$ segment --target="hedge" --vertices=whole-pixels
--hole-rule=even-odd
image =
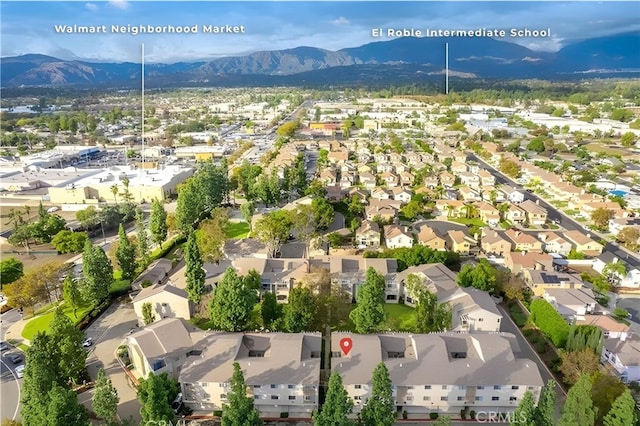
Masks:
[[[565,346],[570,330],[570,326],[566,320],[559,314],[551,304],[544,300],[538,299],[531,302],[531,318],[533,322],[544,334],[548,336],[557,348],[562,348]]]

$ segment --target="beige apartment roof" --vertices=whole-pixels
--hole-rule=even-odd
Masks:
[[[168,283],[163,285],[155,284],[150,286],[142,289],[135,297],[132,302],[135,303],[156,295],[163,293],[169,293],[185,299],[189,299],[186,291]]]
[[[189,351],[193,343],[189,332],[197,330],[181,318],[171,318],[158,321],[129,336],[130,341],[136,343],[145,357],[150,361],[154,359],[169,356],[174,353],[187,352]]]
[[[637,336],[626,340],[612,339],[606,339],[604,345],[605,348],[609,351],[616,354],[617,357],[622,364],[627,367],[640,365],[640,340]]]
[[[211,332],[193,348],[201,354],[187,359],[180,373],[179,381],[186,383],[204,382],[209,383],[224,383],[231,379],[234,362],[238,362],[242,368],[247,385],[260,384],[284,384],[317,385],[319,380],[320,368],[321,334],[317,333],[243,333]],[[262,352],[264,356],[250,356],[250,351]]]
[[[449,292],[458,288],[456,274],[440,263],[436,263],[432,264],[425,264],[416,266],[412,266],[404,270],[397,275],[397,280],[400,282],[405,281],[412,274],[426,277],[428,280],[427,286],[430,291],[439,295],[443,292]]]
[[[615,332],[628,332],[630,327],[623,323],[617,321],[613,318],[607,315],[584,315],[583,318],[585,319],[580,319],[576,320],[576,325],[589,325],[596,326],[600,328],[604,331]]]
[[[346,333],[332,333],[331,344],[333,353],[340,351],[341,357],[332,357],[332,368],[339,371],[345,384],[371,384],[371,373],[379,362],[384,361],[388,369],[392,381],[396,386],[419,385],[443,385],[490,386],[498,384],[513,384],[533,386],[543,386],[543,381],[535,362],[525,358],[516,360],[508,335],[502,333],[470,334],[455,333],[362,335]],[[346,357],[340,350],[339,341],[345,337],[351,338],[353,343],[352,349]],[[403,357],[393,357],[402,352]]]
[[[592,239],[578,230],[574,230],[570,231],[567,231],[563,234],[565,238],[576,244],[583,245],[591,243],[595,243]]]

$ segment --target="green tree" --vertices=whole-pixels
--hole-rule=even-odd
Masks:
[[[135,277],[136,261],[136,249],[129,239],[125,231],[123,224],[121,223],[119,227],[119,235],[118,246],[115,254],[117,261],[122,273],[122,279],[131,281]]]
[[[185,249],[186,277],[186,291],[190,300],[196,303],[200,302],[205,292],[205,281],[206,275],[203,269],[203,263],[197,242],[197,237],[195,232],[191,232],[188,237]]]
[[[452,311],[449,303],[438,303],[437,296],[427,291],[423,285],[414,300],[416,305],[415,311],[416,319],[416,332],[421,333],[443,332],[450,329],[452,322]]]
[[[606,208],[598,208],[591,212],[591,219],[593,226],[599,229],[604,230],[608,229],[609,220],[613,218],[614,212]]]
[[[536,408],[532,393],[530,391],[526,391],[512,415],[510,423],[511,426],[537,426],[535,419],[535,412]]]
[[[569,391],[562,411],[562,415],[559,422],[559,426],[595,426],[596,411],[593,406],[590,395],[592,386],[589,375],[586,374],[581,377]]]
[[[227,331],[243,331],[247,328],[253,308],[257,302],[257,291],[249,287],[242,278],[238,276],[234,268],[229,267],[226,271],[222,279],[217,285],[210,303],[209,309],[210,315],[214,328]]]
[[[150,262],[150,248],[148,232],[144,220],[144,215],[141,209],[138,207],[135,211],[136,226],[137,248],[141,258],[142,269],[146,268]]]
[[[86,232],[75,232],[68,230],[62,230],[55,235],[52,240],[51,243],[54,248],[59,254],[74,253],[78,253],[82,251],[88,239]]]
[[[298,333],[304,331],[309,331],[316,315],[318,307],[316,303],[315,296],[309,288],[304,286],[296,286],[290,291],[288,304],[284,308],[284,326],[287,332]]]
[[[531,319],[541,331],[551,338],[554,345],[559,348],[564,347],[570,330],[570,326],[562,316],[557,312],[553,306],[543,299],[532,300],[530,307],[531,315]]]
[[[83,302],[81,293],[78,284],[78,282],[73,280],[72,275],[68,274],[63,283],[63,297],[65,301],[68,305],[72,307],[73,311],[74,317],[77,318],[77,309]]]
[[[640,230],[636,227],[627,226],[621,229],[616,238],[624,243],[634,247],[638,245],[638,241],[640,241]]]
[[[621,137],[621,142],[624,147],[630,147],[634,145],[636,137],[634,133],[632,132],[625,132]]]
[[[267,246],[270,257],[274,257],[284,242],[286,242],[290,234],[293,224],[290,213],[284,210],[277,210],[265,215],[256,222],[255,227],[253,231],[256,238]]]
[[[244,203],[243,203],[240,208],[241,214],[244,220],[249,224],[251,230],[252,226],[252,219],[255,212],[255,205],[252,201],[248,201]]]
[[[313,416],[313,422],[314,426],[352,426],[356,423],[346,417],[352,412],[354,404],[343,385],[342,379],[338,371],[334,369],[331,374],[328,385],[328,388],[324,403],[319,413]]]
[[[496,270],[486,259],[482,259],[475,265],[465,265],[458,275],[457,280],[458,284],[463,287],[467,287],[471,286],[480,290],[491,292],[495,291],[496,281]]]
[[[89,242],[87,242],[82,256],[83,262],[83,274],[84,278],[82,286],[83,299],[97,306],[109,296],[109,287],[113,280],[113,268],[102,247],[98,246],[94,246]]]
[[[107,421],[108,424],[112,424],[115,420],[117,415],[117,408],[119,401],[117,389],[113,385],[111,379],[107,378],[103,368],[100,368],[98,372],[94,393],[92,400],[92,404],[93,412],[99,417]]]
[[[49,391],[48,400],[45,423],[39,422],[39,424],[56,425],[83,426],[88,426],[91,424],[89,420],[88,413],[85,407],[78,402],[77,392],[62,386],[56,385]],[[29,425],[34,423],[25,423]]]
[[[602,271],[603,274],[608,280],[611,283],[618,281],[623,278],[627,276],[627,270],[626,265],[622,262],[615,259],[613,260],[615,261],[607,263],[604,267]]]
[[[536,426],[555,426],[555,408],[557,396],[556,393],[556,382],[550,379],[545,385],[542,390],[535,413],[535,422]]]
[[[144,388],[141,393],[142,382],[138,392],[138,397],[142,406],[140,412],[142,419],[142,424],[150,424],[151,421],[154,425],[158,422],[165,422],[166,425],[174,420],[174,414],[169,402],[170,392],[166,385],[166,381],[159,376],[150,373],[147,379],[144,380]]]
[[[58,363],[57,367],[60,375],[68,381],[76,383],[78,382],[85,368],[87,356],[87,351],[81,346],[84,339],[84,333],[76,327],[73,323],[64,313],[61,307],[57,307],[54,313],[53,319],[50,325],[50,352],[59,354],[57,355]]]
[[[246,384],[242,370],[239,364],[236,361],[233,365],[233,374],[230,381],[230,390],[227,395],[228,404],[223,407],[223,415],[221,420],[222,426],[259,426],[263,424],[259,417],[259,413],[255,407],[253,398],[247,396]]]
[[[636,402],[629,389],[626,389],[614,402],[611,408],[603,420],[604,426],[623,426],[636,425],[638,421],[638,416],[636,406]]]
[[[392,384],[385,362],[380,362],[373,371],[372,380],[372,392],[362,409],[361,414],[362,423],[366,426],[393,426],[396,422],[396,408],[392,392]]]
[[[263,295],[263,299],[261,303],[261,316],[263,325],[265,329],[271,329],[273,323],[279,319],[282,313],[281,306],[277,302],[276,296],[271,292],[267,292]]]
[[[545,151],[544,139],[541,137],[537,137],[533,139],[532,139],[527,146],[527,150],[534,151],[538,153],[541,153]]]
[[[376,331],[381,323],[385,320],[385,315],[383,307],[385,302],[385,278],[371,267],[367,270],[365,283],[357,288],[357,307],[350,313],[350,318],[353,322],[358,333],[371,333]]]
[[[149,325],[153,323],[155,320],[155,314],[152,303],[150,302],[145,302],[142,306],[142,312],[143,320],[145,325]]]
[[[162,202],[156,199],[154,199],[152,203],[149,224],[149,230],[151,234],[152,240],[162,248],[162,243],[166,240],[168,231],[167,220],[167,213]]]
[[[209,262],[218,262],[224,257],[224,253],[223,249],[226,238],[225,229],[228,223],[228,214],[223,210],[218,208],[214,210],[213,218],[204,220],[200,223],[199,228],[195,233],[200,254],[203,259]]]
[[[499,171],[514,179],[520,177],[521,173],[521,167],[515,162],[511,160],[502,159],[499,164]]]
[[[592,386],[591,399],[597,413],[596,420],[596,424],[601,425],[605,416],[611,409],[615,401],[627,388],[626,386],[620,379],[602,371],[598,370],[591,377]]]
[[[24,275],[24,270],[23,263],[12,257],[10,257],[0,261],[0,287],[6,284],[12,283],[20,278]]]
[[[98,211],[95,206],[90,206],[82,210],[76,211],[76,218],[85,229],[88,229],[94,226],[100,222],[100,216]]]
[[[279,136],[291,137],[295,134],[296,130],[300,127],[300,123],[296,121],[290,121],[281,125],[277,128],[276,133]]]

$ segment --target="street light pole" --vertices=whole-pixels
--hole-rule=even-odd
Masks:
[[[104,231],[103,223],[104,222],[100,221],[101,228],[103,239],[103,244],[106,244],[105,232]]]

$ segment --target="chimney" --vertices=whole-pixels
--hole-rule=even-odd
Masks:
[[[539,205],[539,199],[536,199],[536,204]]]

